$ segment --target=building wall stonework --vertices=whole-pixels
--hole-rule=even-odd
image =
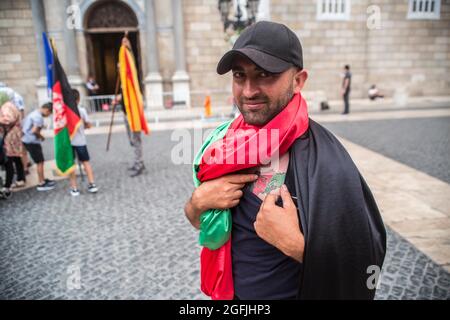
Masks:
[[[350,19],[346,21],[317,21],[316,16],[317,7],[315,0],[305,0],[300,3],[294,0],[271,0],[271,16],[273,21],[285,23],[297,33],[302,42],[304,53],[304,64],[310,75],[305,91],[326,91],[328,98],[338,98],[343,65],[350,64],[352,71],[352,97],[359,98],[366,97],[369,86],[374,83],[389,96],[393,96],[402,91],[411,96],[432,95],[445,95],[450,91],[449,60],[450,2],[443,0],[441,4],[441,17],[437,20],[407,20],[408,0],[370,0],[352,1]],[[368,6],[376,6],[380,11],[380,29],[367,27],[372,26],[373,10]]]
[[[217,1],[213,0],[193,0],[184,2],[184,12],[186,57],[188,73],[191,79],[191,89],[193,93],[191,96],[193,106],[202,106],[206,95],[211,95],[212,101],[212,105],[225,105],[229,102],[231,79],[230,75],[221,76],[216,73],[216,66],[222,55],[232,47],[230,43],[226,41],[221,20],[220,13],[217,7]]]
[[[352,71],[352,98],[365,98],[369,86],[374,83],[388,96],[406,94],[412,96],[447,95],[450,90],[450,0],[441,0],[440,19],[430,20],[411,20],[407,18],[408,0],[369,0],[351,1],[351,12],[348,20],[339,21],[317,20],[317,0],[269,0],[270,19],[287,25],[297,33],[303,45],[304,65],[310,76],[304,89],[306,95],[314,96],[318,93],[326,99],[339,99],[344,64],[350,64]],[[202,106],[206,95],[211,95],[213,105],[230,104],[231,74],[220,76],[215,71],[220,57],[233,46],[226,38],[216,0],[183,0],[184,36],[187,73],[190,78],[192,106]],[[33,24],[30,0],[0,0],[0,80],[18,91],[24,97],[27,108],[35,107],[37,102],[36,83],[40,76],[36,37]],[[154,0],[156,26],[156,45],[158,52],[159,70],[163,80],[164,92],[173,91],[172,78],[176,70],[174,36],[174,27],[172,1]],[[59,0],[44,0],[46,23],[50,37],[54,37],[62,65],[66,64],[64,36],[65,21]],[[77,30],[76,39],[80,74],[84,79],[88,73],[86,43],[82,30]],[[144,77],[147,71],[147,45],[146,30],[140,30],[140,50]],[[377,9],[380,13],[379,28],[374,28],[370,23]],[[145,0],[134,1],[141,10],[140,17],[145,10]],[[78,4],[84,1],[71,1]]]
[[[5,83],[10,87],[14,88],[17,92],[23,96],[27,108],[35,107],[36,101],[35,88],[35,84],[39,76],[39,69],[37,48],[33,28],[31,7],[29,0],[2,0],[0,3],[0,81]]]
[[[391,1],[385,0],[378,0],[374,2],[380,6],[382,19],[381,29],[371,31],[368,43],[368,54],[367,54],[369,81],[380,83],[387,83],[390,94],[395,94],[395,90],[404,90],[411,96],[443,95],[450,93],[450,40],[450,1],[442,0],[441,5],[440,20],[409,20],[405,18],[408,8],[408,1],[404,0]]]
[[[360,85],[366,81],[365,41],[367,37],[365,11],[367,1],[352,1],[350,20],[338,21],[316,20],[317,5],[315,0],[305,0],[300,2],[293,0],[271,0],[271,15],[272,21],[284,23],[292,29],[298,36],[302,44],[303,52],[304,68],[308,70],[309,78],[304,89],[313,93],[320,92],[328,98],[337,98],[340,94],[340,86],[342,82],[343,66],[350,63],[353,75],[352,82],[352,97],[361,97],[366,91],[365,86]]]
[[[173,31],[173,21],[171,1],[155,1],[155,15],[157,31],[157,45],[159,54],[158,55],[161,76],[163,80],[163,89],[165,93],[172,91],[172,77],[175,72],[174,38]],[[168,96],[166,94],[166,101]]]

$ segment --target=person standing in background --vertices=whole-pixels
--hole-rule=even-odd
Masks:
[[[342,84],[342,94],[344,102],[344,112],[341,114],[347,114],[350,112],[349,108],[349,98],[351,87],[351,78],[352,76],[350,71],[350,67],[349,65],[345,65],[344,70],[344,76]]]
[[[86,87],[88,91],[88,94],[89,96],[96,95],[99,89],[99,85],[96,82],[93,76],[91,74],[88,78],[88,80],[86,83]]]
[[[23,134],[22,141],[26,149],[37,166],[38,183],[37,191],[48,191],[54,189],[56,184],[53,180],[46,179],[44,175],[44,157],[41,144],[45,139],[41,132],[41,131],[44,126],[44,117],[49,117],[53,111],[53,104],[49,102],[42,105],[40,108],[33,111],[26,116],[22,124],[22,128]]]
[[[0,108],[0,125],[3,130],[3,146],[6,156],[6,161],[5,165],[6,173],[6,180],[1,192],[5,199],[11,195],[11,187],[24,187],[25,183],[25,176],[21,158],[24,152],[24,148],[21,140],[22,134],[21,126],[20,122],[21,118],[20,113],[12,102],[5,102]],[[14,186],[12,184],[15,171],[17,174],[17,179]]]
[[[16,107],[20,114],[20,121],[24,120],[25,114],[25,105],[23,97],[13,89],[9,87],[4,83],[0,81],[0,94],[2,94],[6,95],[11,103]],[[31,164],[29,162],[28,156],[26,152],[24,152],[22,158],[21,156],[22,165],[24,169],[26,174],[28,174],[28,168]]]
[[[85,128],[88,129],[92,126],[89,120],[87,112],[85,108],[80,105],[80,94],[78,90],[72,89],[73,93],[75,97],[79,112],[82,120],[82,124],[78,127],[77,131],[71,140],[71,144],[73,148],[74,154],[82,164],[86,172],[88,180],[88,186],[87,190],[91,193],[96,193],[98,189],[94,181],[94,176],[92,167],[90,163],[90,157],[87,146],[87,142],[86,137],[84,131]],[[76,174],[74,170],[70,175],[70,186],[71,184],[70,194],[73,196],[78,196],[80,192],[77,185]]]
[[[128,168],[131,172],[130,176],[134,177],[138,176],[144,172],[145,168],[143,157],[142,133],[149,134],[149,129],[145,117],[143,100],[140,88],[138,76],[131,44],[126,35],[122,39],[121,47],[119,53],[119,70],[121,89],[121,94],[115,98],[114,104],[120,101],[123,107],[123,110],[126,115],[126,119],[125,123],[129,128],[130,143],[134,150],[134,160],[132,166]]]

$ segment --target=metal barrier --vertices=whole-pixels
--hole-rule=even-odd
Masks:
[[[191,107],[203,107],[206,96],[210,96],[212,106],[232,106],[232,95],[230,91],[224,90],[198,90],[194,91],[190,91],[190,101]],[[94,96],[85,96],[82,100],[82,105],[86,108],[89,113],[107,112],[112,110],[112,102],[114,99],[114,95],[96,95]],[[187,109],[186,101],[175,101],[173,92],[162,92],[163,107],[165,109]],[[144,103],[144,107],[146,110],[145,101]]]
[[[231,91],[225,90],[192,90],[189,92],[190,98],[190,103],[192,108],[203,107],[206,97],[208,96],[210,97],[212,106],[227,106],[232,106],[233,100]],[[185,101],[176,101],[174,98],[174,92],[163,92],[163,103],[165,109],[183,109],[187,107]]]
[[[97,95],[95,96],[87,96],[83,98],[83,100],[82,105],[87,109],[88,113],[100,112],[104,112],[111,111],[112,102],[114,98],[114,95]]]

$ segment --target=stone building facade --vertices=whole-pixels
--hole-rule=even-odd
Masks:
[[[28,109],[47,99],[45,69],[42,46],[42,31],[54,39],[60,59],[73,86],[84,90],[84,84],[89,74],[94,75],[102,89],[102,94],[112,94],[115,86],[118,47],[124,31],[128,31],[133,46],[148,109],[163,108],[171,100],[192,107],[201,107],[205,94],[213,95],[213,104],[230,104],[230,75],[220,76],[215,73],[216,64],[224,52],[232,48],[222,23],[217,0],[0,0],[0,80],[23,95]],[[447,95],[450,91],[450,0],[260,0],[257,18],[285,23],[297,33],[303,45],[304,66],[310,72],[305,92],[308,98],[333,99],[339,98],[343,65],[350,64],[352,71],[352,98],[364,98],[371,83],[375,84],[389,96],[401,94],[410,96]]]

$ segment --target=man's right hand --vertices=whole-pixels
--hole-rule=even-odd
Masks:
[[[200,215],[208,209],[228,209],[236,206],[239,202],[243,194],[242,188],[244,187],[246,183],[255,181],[258,177],[256,174],[232,174],[204,182],[193,192],[192,196],[185,206],[185,214],[194,227],[199,228],[200,222]]]

